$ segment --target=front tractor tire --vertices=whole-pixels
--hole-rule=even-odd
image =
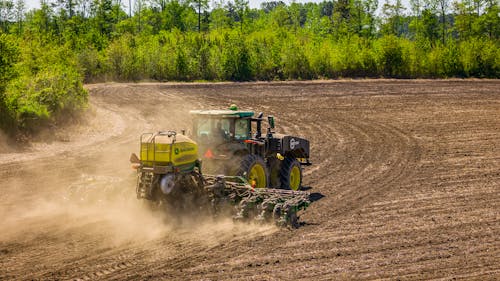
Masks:
[[[255,188],[263,188],[267,187],[268,176],[269,172],[264,161],[261,156],[249,154],[243,157],[240,163],[240,165],[236,176],[241,176],[247,179],[250,185]]]
[[[280,175],[281,187],[285,189],[289,189],[295,191],[300,190],[302,182],[302,169],[300,163],[294,158],[290,157],[286,157],[283,161],[281,166]]]

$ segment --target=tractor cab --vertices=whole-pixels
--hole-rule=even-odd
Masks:
[[[193,124],[194,125],[193,132],[194,138],[203,144],[214,143],[220,143],[236,141],[243,141],[251,138],[251,120],[254,114],[252,111],[215,110],[199,110],[189,112],[195,116]]]
[[[200,156],[203,162],[204,170],[212,174],[222,174],[230,176],[241,176],[246,178],[252,186],[260,188],[265,187],[285,188],[295,190],[301,189],[302,166],[310,165],[309,158],[309,141],[299,137],[274,133],[274,116],[268,116],[268,126],[266,134],[262,134],[263,113],[259,113],[256,117],[253,111],[245,111],[239,110],[233,104],[228,110],[201,110],[189,111],[193,118],[193,132],[192,136],[198,143]]]
[[[213,143],[236,142],[244,142],[251,139],[257,140],[261,138],[262,117],[262,112],[256,118],[253,111],[244,111],[238,110],[236,106],[232,105],[228,110],[196,110],[190,111],[190,114],[194,115],[194,126],[193,130],[194,138],[202,144]],[[273,116],[268,116],[270,129],[274,129],[274,120]],[[269,129],[267,133],[271,133]]]

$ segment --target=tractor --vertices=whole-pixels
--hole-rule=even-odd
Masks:
[[[309,141],[298,137],[281,135],[274,132],[274,117],[268,116],[269,127],[265,136],[261,134],[263,118],[261,112],[257,117],[253,117],[254,113],[250,111],[240,111],[233,107],[229,110],[190,111],[194,118],[193,139],[185,135],[185,131],[178,135],[176,131],[163,131],[141,135],[139,157],[133,152],[130,158],[133,168],[137,170],[136,196],[155,209],[163,206],[173,213],[206,212],[216,215],[225,209],[233,210],[233,219],[239,220],[255,219],[259,221],[268,221],[273,220],[280,226],[297,226],[297,212],[306,208],[310,202],[308,192],[300,191],[303,165],[309,165]],[[215,170],[210,171],[209,165]]]
[[[274,116],[267,116],[268,124],[267,132],[262,133],[263,112],[255,116],[254,112],[239,110],[234,104],[228,110],[194,110],[189,113],[194,116],[193,129],[193,137],[198,143],[205,170],[213,174],[223,174],[229,176],[240,176],[246,178],[252,187],[259,188],[269,187],[274,188],[297,190],[301,190],[303,166],[311,165],[309,158],[309,141],[301,137],[279,134],[275,132]]]

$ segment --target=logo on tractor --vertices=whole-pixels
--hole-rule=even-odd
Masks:
[[[290,140],[290,149],[295,149],[296,146],[300,144],[301,143],[293,138]]]
[[[179,153],[179,148],[175,148],[174,151],[174,152],[177,156]]]

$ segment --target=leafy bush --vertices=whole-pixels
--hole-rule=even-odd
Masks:
[[[311,68],[309,63],[309,59],[305,55],[304,46],[308,46],[308,41],[303,38],[302,40],[291,37],[287,43],[283,45],[281,61],[282,65],[283,71],[284,76],[289,79],[311,79],[313,76]]]
[[[401,39],[393,35],[389,35],[381,38],[377,41],[377,45],[378,65],[382,74],[386,77],[403,77],[408,76],[407,60],[405,59],[404,48],[402,42],[403,39]]]
[[[35,132],[47,125],[66,118],[85,107],[87,102],[87,93],[82,86],[82,77],[79,73],[75,57],[72,52],[65,48],[51,45],[45,45],[39,41],[34,41],[28,46],[24,41],[20,45],[20,61],[15,66],[11,65],[10,73],[19,73],[18,77],[10,80],[4,88],[2,99],[3,112],[7,112],[11,120],[10,124],[2,124],[3,128],[9,132],[13,133],[19,129],[24,131]],[[46,51],[42,52],[37,52],[31,47],[34,45]]]
[[[14,67],[19,58],[19,50],[17,45],[13,38],[5,34],[0,34],[0,128],[8,131],[12,131],[15,126],[15,120],[8,108],[6,103],[5,90],[10,81],[17,76],[17,71]]]
[[[460,61],[463,65],[465,75],[469,77],[500,77],[500,51],[498,45],[493,42],[475,38],[474,38],[461,42],[459,46],[459,51],[461,54]]]
[[[14,68],[15,63],[19,60],[19,50],[16,41],[10,36],[6,34],[0,33],[0,98],[3,93],[8,82],[17,75],[17,73]]]
[[[8,88],[7,103],[8,108],[11,112],[15,112],[15,118],[22,129],[26,129],[33,132],[36,131],[38,126],[46,124],[66,118],[84,108],[87,102],[87,93],[83,88],[80,75],[76,70],[59,65],[54,67],[45,68],[37,73],[33,76],[28,75],[24,75],[14,81]]]
[[[250,57],[248,53],[249,51],[246,46],[243,37],[238,35],[234,33],[232,33],[227,36],[223,42],[222,56],[223,60],[223,71],[225,80],[242,81],[247,81],[252,79],[252,70],[250,64]]]

